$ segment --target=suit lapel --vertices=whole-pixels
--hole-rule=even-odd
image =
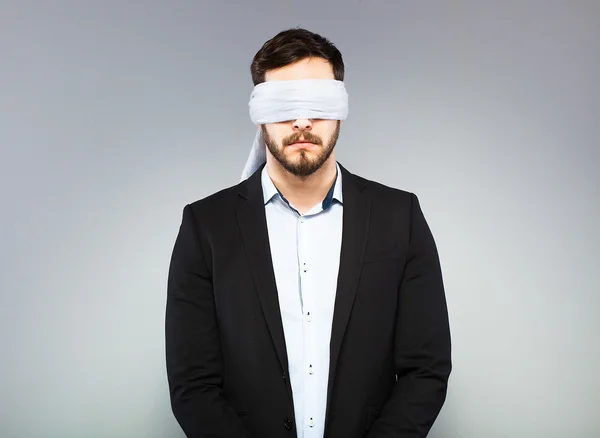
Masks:
[[[245,181],[239,185],[238,200],[236,207],[237,218],[246,255],[266,321],[279,359],[283,370],[287,373],[288,367],[288,361],[283,328],[270,248],[261,181],[262,167]]]
[[[330,362],[327,401],[326,428],[329,418],[329,413],[332,393],[340,350],[352,308],[360,276],[367,240],[370,215],[370,201],[361,191],[364,187],[363,180],[357,178],[340,165],[342,171],[343,199],[343,220],[342,241],[339,270],[330,344]]]

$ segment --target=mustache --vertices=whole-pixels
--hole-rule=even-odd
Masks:
[[[309,132],[297,132],[283,139],[282,142],[283,146],[288,146],[301,140],[319,145],[322,145],[322,139],[318,136]]]

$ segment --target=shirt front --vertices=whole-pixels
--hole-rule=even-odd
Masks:
[[[261,177],[270,245],[286,344],[289,367],[289,373],[293,394],[294,412],[298,438],[323,438],[329,367],[329,347],[341,248],[343,208],[341,172],[336,162],[337,177],[324,200],[302,215],[282,196],[269,177],[266,165],[262,171]]]

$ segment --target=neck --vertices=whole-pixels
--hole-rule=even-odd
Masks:
[[[273,157],[268,154],[266,164],[267,171],[274,184],[286,199],[298,209],[301,214],[303,214],[325,198],[336,177],[336,164],[335,155],[333,152],[321,168],[309,176],[301,177],[291,174],[278,162]]]

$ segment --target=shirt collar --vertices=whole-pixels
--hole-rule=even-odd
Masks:
[[[336,201],[343,203],[342,178],[342,174],[338,163],[336,161],[336,178],[327,194],[322,202],[323,211],[328,208]],[[268,174],[266,164],[261,173],[261,180],[263,191],[264,205],[271,201],[274,196],[279,195],[284,202],[289,205],[288,201],[283,196],[276,187]]]

